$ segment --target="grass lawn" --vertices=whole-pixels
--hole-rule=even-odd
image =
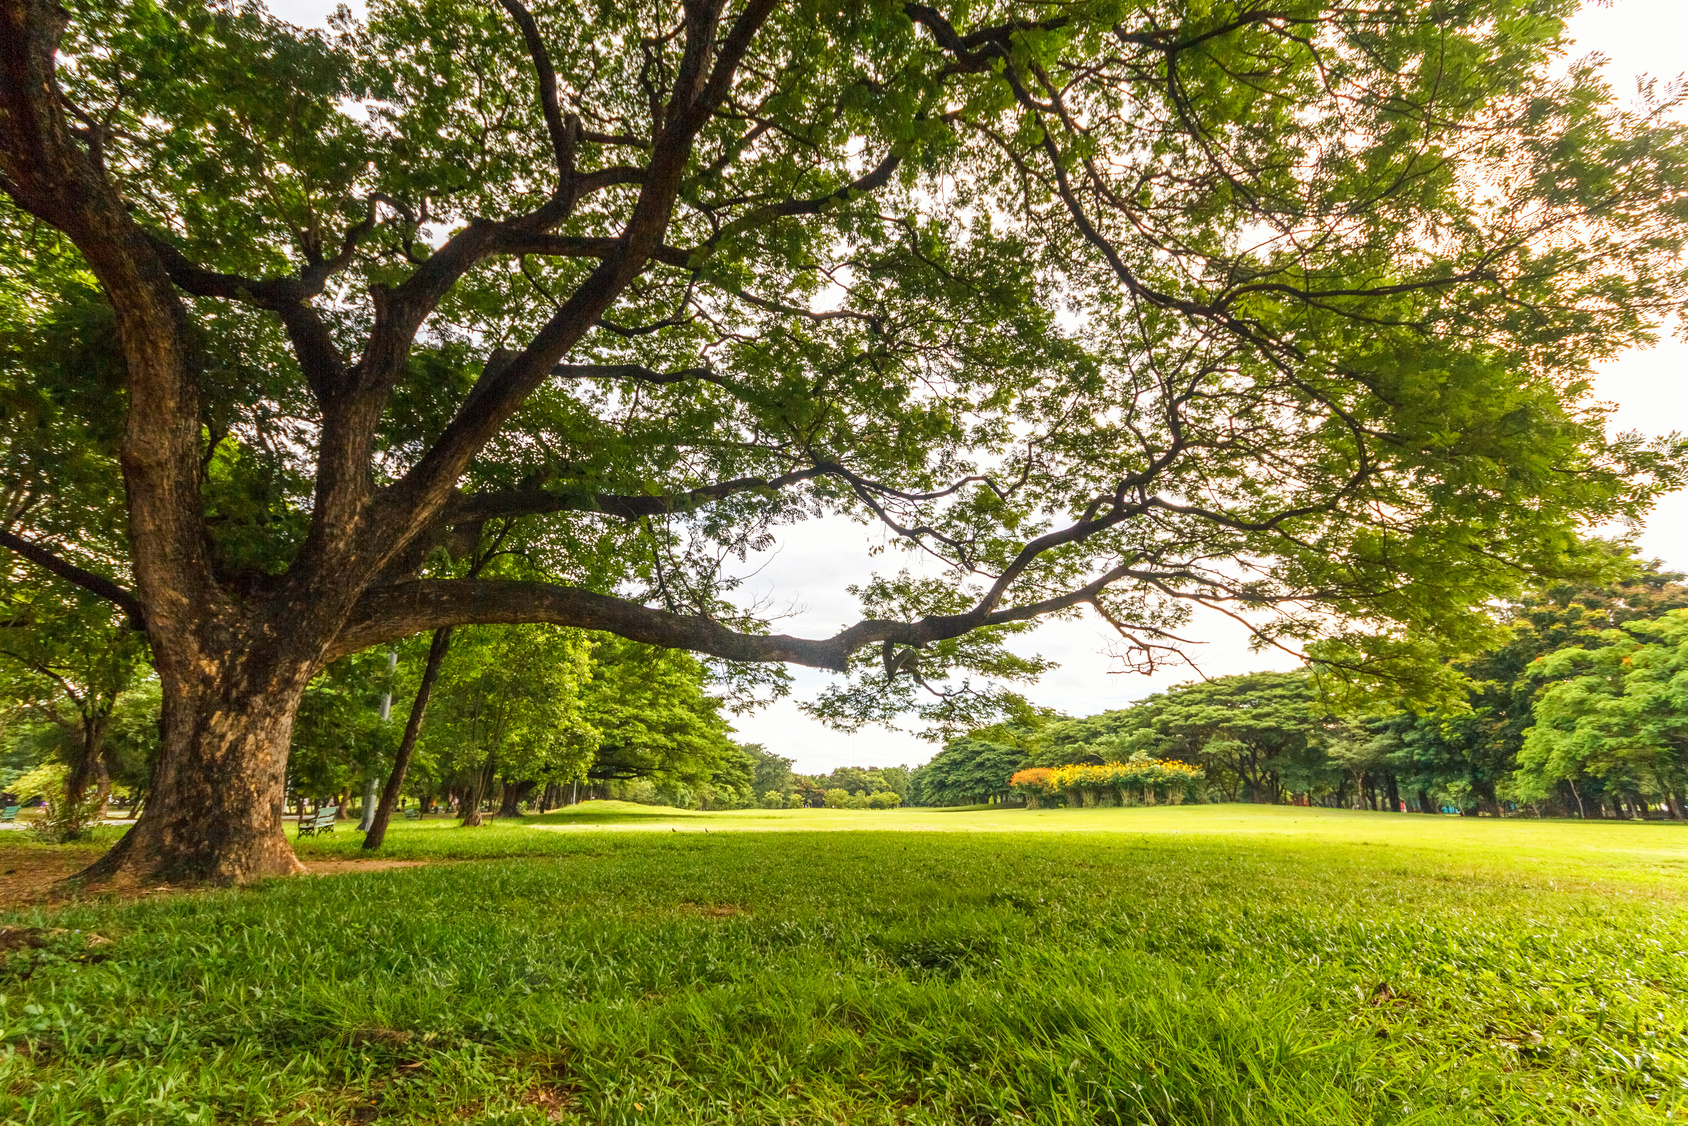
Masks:
[[[255,888],[12,912],[5,924],[65,928],[42,948],[11,951],[0,968],[0,1121],[30,1123],[691,1123],[1199,1123],[1662,1122],[1688,1119],[1688,831],[1673,825],[1470,820],[1234,806],[1086,810],[688,813],[595,803],[573,812],[461,831],[452,821],[395,824],[384,856],[457,862],[277,882]],[[300,846],[305,862],[354,857],[359,835],[347,830]]]

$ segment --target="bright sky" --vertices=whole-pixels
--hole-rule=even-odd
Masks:
[[[859,526],[828,520],[787,532],[777,555],[759,573],[752,589],[776,606],[797,611],[779,624],[779,631],[808,636],[825,636],[856,620],[859,609],[844,587],[863,580],[874,568],[899,565],[894,555],[868,556],[869,534]],[[1598,53],[1608,58],[1607,77],[1622,96],[1632,93],[1638,75],[1672,80],[1683,71],[1682,45],[1688,42],[1688,6],[1680,0],[1617,0],[1579,12],[1571,25],[1579,54]],[[1116,707],[1192,677],[1190,669],[1174,669],[1154,677],[1115,674],[1106,652],[1109,636],[1096,622],[1058,622],[1042,627],[1028,646],[1062,664],[1030,692],[1035,701],[1081,716]],[[882,765],[923,762],[936,747],[907,733],[872,729],[851,737],[806,718],[789,699],[737,722],[740,736],[793,759],[801,772],[821,772],[843,765]],[[1618,404],[1615,426],[1655,435],[1688,427],[1688,345],[1673,338],[1654,348],[1625,355],[1599,371],[1598,397]],[[1239,630],[1219,620],[1195,632],[1207,642],[1196,659],[1210,677],[1288,665],[1288,659],[1249,652]],[[1688,494],[1678,493],[1662,502],[1639,539],[1645,553],[1688,570]],[[322,0],[269,0],[269,7],[280,17],[302,25],[319,24],[335,4]],[[796,696],[804,699],[823,689],[831,675],[795,668]]]

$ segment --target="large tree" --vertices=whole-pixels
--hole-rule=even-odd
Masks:
[[[325,34],[277,24],[259,8],[176,0],[0,0],[0,187],[18,209],[6,227],[73,248],[104,294],[122,353],[127,557],[76,564],[76,538],[60,527],[9,528],[5,543],[35,564],[103,591],[146,628],[164,695],[163,739],[147,812],[97,872],[244,879],[297,869],[280,825],[289,732],[302,691],[333,658],[422,631],[473,623],[555,622],[743,662],[795,662],[856,675],[831,712],[872,715],[925,698],[966,710],[988,689],[952,674],[1028,672],[1000,648],[1003,630],[1092,606],[1141,661],[1165,652],[1192,603],[1236,612],[1273,641],[1336,633],[1332,659],[1373,666],[1467,646],[1479,617],[1458,612],[1571,562],[1578,523],[1638,514],[1673,471],[1635,439],[1609,441],[1582,382],[1590,363],[1640,339],[1678,298],[1685,152],[1667,111],[1620,113],[1589,67],[1554,78],[1567,0],[996,0],[950,8],[889,0],[612,0],[593,6],[378,1]],[[890,576],[864,585],[864,620],[827,639],[772,635],[731,598],[734,565],[791,519],[832,510],[875,521],[951,568],[942,579]],[[451,578],[433,562],[452,529],[496,518],[532,521],[568,562],[523,580]]]

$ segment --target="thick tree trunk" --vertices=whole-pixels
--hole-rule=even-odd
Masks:
[[[164,736],[146,808],[131,830],[83,875],[99,879],[168,880],[236,883],[303,872],[283,831],[286,767],[293,719],[309,670],[294,669],[264,677],[244,676],[235,691],[211,670],[199,670],[202,679],[187,685],[168,677],[164,686]]]
[[[501,802],[497,817],[521,817],[520,803],[526,800],[538,785],[536,781],[512,782],[507,780],[504,784]]]
[[[449,648],[453,630],[447,627],[434,632],[422,678],[396,755],[394,765],[381,796],[379,805],[362,846],[367,851],[381,848],[393,810],[398,801],[415,748],[433,688]]]

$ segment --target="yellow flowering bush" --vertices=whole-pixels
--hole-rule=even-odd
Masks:
[[[1159,760],[1137,755],[1128,761],[1100,764],[1075,764],[1050,768],[1033,768],[1017,772],[1010,780],[1010,785],[1026,798],[1028,806],[1036,809],[1046,800],[1064,795],[1071,806],[1124,803],[1131,799],[1150,805],[1160,800],[1178,804],[1192,794],[1205,776],[1201,767],[1177,760]]]

